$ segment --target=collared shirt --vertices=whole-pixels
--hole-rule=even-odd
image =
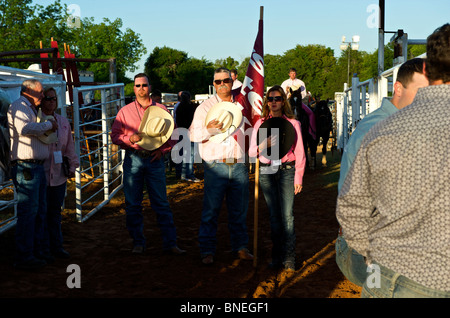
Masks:
[[[384,97],[381,107],[365,116],[358,124],[356,128],[353,132],[344,150],[341,160],[340,173],[340,177],[338,185],[338,190],[340,190],[349,170],[360,147],[362,141],[364,137],[369,131],[376,123],[381,121],[399,110],[393,105],[389,99],[385,98]]]
[[[59,157],[54,153],[60,151],[61,157],[67,157],[69,160],[69,171],[73,173],[78,166],[79,168],[79,159],[75,152],[74,143],[70,124],[66,118],[58,114],[54,114],[58,124],[57,136],[58,134],[58,141],[49,145],[49,159],[44,162],[44,166],[46,174],[47,182],[48,186],[57,186],[62,184],[67,181],[67,178],[62,167],[62,163],[55,163],[55,158]]]
[[[136,100],[120,109],[115,119],[111,129],[111,138],[113,143],[120,146],[123,149],[145,150],[136,144],[132,144],[129,139],[134,134],[138,134],[140,124],[145,112],[146,108],[142,107]],[[171,138],[158,149],[164,154],[170,151],[175,142],[177,142]],[[167,108],[163,105],[150,100],[151,104],[147,107],[159,107],[168,112]]]
[[[428,87],[420,88],[412,104],[400,110],[372,128],[363,140],[359,151],[338,196],[336,216],[343,229],[348,245],[364,256],[418,283],[430,288],[450,292],[450,188],[449,184],[450,176],[450,143],[446,142],[450,131],[450,85],[434,85]]]
[[[303,144],[300,125],[299,121],[295,119],[291,119],[283,115],[283,117],[287,120],[292,124],[294,128],[296,133],[296,137],[294,143],[288,152],[281,160],[282,163],[295,161],[295,171],[294,184],[302,184],[302,181],[304,173],[306,160]],[[258,154],[257,138],[258,128],[263,124],[263,120],[261,117],[255,124],[253,128],[250,144],[249,151],[248,153],[250,157],[256,157]],[[267,158],[263,156],[259,156],[260,162],[268,164],[273,162]]]
[[[239,144],[245,142],[244,137],[244,118],[241,124],[235,132],[220,143],[216,143],[208,139],[213,136],[206,129],[207,123],[205,122],[208,112],[212,106],[222,101],[219,96],[216,95],[203,102],[196,109],[193,120],[189,129],[191,142],[199,142],[199,153],[203,160],[208,161],[218,160],[231,158],[244,160],[244,147]],[[233,137],[236,135],[240,136],[237,140]]]
[[[11,149],[10,156],[11,160],[15,160],[19,159],[24,160],[30,159],[41,160],[47,159],[49,155],[49,146],[38,139],[38,135],[39,137],[52,128],[51,122],[47,121],[48,122],[37,123],[37,114],[32,105],[23,95],[18,100],[14,101],[9,108],[7,115],[11,145]]]
[[[306,96],[306,88],[305,83],[301,80],[297,78],[296,77],[293,81],[291,78],[289,78],[282,83],[281,86],[286,93],[286,89],[288,86],[291,87],[295,85],[295,86],[299,86],[301,90],[302,98],[305,98]]]

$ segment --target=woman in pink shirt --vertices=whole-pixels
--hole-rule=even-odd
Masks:
[[[47,183],[47,228],[46,235],[48,235],[48,241],[46,240],[49,250],[54,257],[63,258],[67,258],[71,255],[63,249],[63,239],[61,229],[61,208],[63,204],[65,196],[67,178],[75,176],[75,170],[79,165],[79,159],[75,152],[71,127],[68,120],[55,112],[57,105],[57,99],[56,92],[53,88],[49,88],[44,91],[44,97],[41,103],[42,113],[48,116],[53,116],[58,124],[57,136],[58,140],[54,143],[49,144],[49,159],[44,161]],[[64,169],[64,161],[66,161],[67,170]]]
[[[264,101],[261,119],[255,123],[251,139],[249,153],[250,157],[258,157],[260,161],[260,185],[269,209],[271,229],[271,236],[273,245],[271,267],[276,268],[284,267],[285,270],[295,270],[295,234],[293,208],[295,195],[301,192],[306,159],[303,146],[300,124],[295,118],[282,86],[274,86],[268,91]],[[296,134],[293,145],[285,155],[277,160],[271,160],[263,156],[264,150],[272,146],[277,142],[274,138],[269,136],[258,145],[257,140],[258,130],[265,121],[275,117],[283,118],[291,123]]]

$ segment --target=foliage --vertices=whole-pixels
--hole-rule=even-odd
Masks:
[[[0,0],[0,36],[5,40],[0,42],[0,52],[35,49],[39,48],[41,40],[44,48],[49,48],[51,38],[58,42],[61,56],[63,44],[67,43],[77,58],[86,58],[107,59],[112,57],[116,58],[117,82],[126,82],[125,73],[136,69],[135,65],[146,50],[139,35],[129,29],[122,31],[122,20],[118,19],[111,21],[105,18],[101,24],[95,24],[93,18],[82,19],[80,29],[67,24],[68,20],[67,6],[59,0],[45,7],[41,5],[32,5],[32,0]],[[104,63],[81,64],[80,68],[94,72],[96,81],[109,81],[109,63]],[[8,66],[22,68],[27,68],[29,63],[12,63]]]
[[[212,82],[214,71],[214,67],[212,63],[204,59],[198,59],[190,57],[185,52],[163,46],[162,48],[156,47],[147,59],[145,63],[145,71],[153,88],[166,92],[176,93],[182,90],[186,90],[190,92],[192,96],[203,93]]]

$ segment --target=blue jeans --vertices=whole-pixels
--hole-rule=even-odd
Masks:
[[[182,178],[193,179],[195,178],[194,171],[194,165],[193,167],[194,161],[194,143],[190,141],[190,154],[188,150],[183,159],[181,170],[181,176]]]
[[[30,261],[35,259],[35,254],[41,254],[45,251],[44,234],[44,227],[46,220],[46,212],[47,208],[46,199],[46,179],[44,166],[37,164],[24,162],[20,162],[12,166],[12,178],[16,190],[18,202],[17,205],[17,220],[15,232],[16,240],[16,259],[17,263]]]
[[[361,294],[361,298],[450,298],[450,292],[436,290],[426,287],[411,280],[379,264],[375,263],[373,264],[379,268],[379,272],[373,271],[373,274],[369,273],[366,281],[363,286]],[[380,275],[372,280],[371,275]],[[377,278],[378,280],[378,287],[377,284]]]
[[[336,262],[339,268],[346,278],[355,284],[359,286],[363,286],[367,276],[367,266],[364,257],[353,249],[348,246],[343,236],[339,235],[337,239],[335,244],[336,254]]]
[[[273,245],[272,250],[272,264],[285,264],[288,262],[295,263],[295,251],[296,237],[295,233],[293,209],[295,193],[294,188],[294,184],[295,168],[285,169],[287,168],[279,169],[275,172],[268,173],[266,168],[273,169],[270,167],[260,167],[260,186],[264,196],[269,212],[271,231],[271,237]]]
[[[158,225],[161,231],[164,249],[169,249],[176,246],[176,231],[170,206],[167,197],[164,158],[151,162],[151,158],[142,158],[136,154],[130,151],[126,151],[123,167],[123,188],[125,197],[126,209],[126,226],[133,240],[134,246],[146,246],[146,239],[143,232],[143,221],[142,206],[144,186],[146,186],[152,209],[156,212]]]
[[[204,194],[203,207],[199,232],[200,255],[215,254],[217,241],[216,235],[217,231],[219,213],[225,196],[228,213],[228,227],[230,234],[231,245],[232,251],[236,252],[247,247],[248,239],[246,220],[248,208],[249,190],[249,182],[248,169],[244,163],[237,163],[229,166],[225,163],[211,162],[204,161]]]
[[[63,250],[63,237],[61,229],[61,209],[64,202],[66,190],[66,181],[62,184],[57,186],[47,186],[47,211],[46,234],[46,247],[52,252],[57,252]]]

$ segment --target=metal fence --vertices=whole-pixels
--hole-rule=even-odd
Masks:
[[[83,222],[94,214],[110,201],[113,197],[122,187],[122,170],[121,166],[125,153],[112,143],[110,137],[110,128],[119,108],[125,105],[124,84],[109,84],[111,85],[92,86],[74,89],[73,118],[75,146],[75,150],[80,160],[80,165],[75,174],[75,195],[76,217],[79,222]],[[94,101],[100,97],[99,103]]]
[[[336,107],[337,133],[337,148],[343,151],[351,135],[358,123],[364,116],[380,107],[383,99],[391,97],[393,83],[396,81],[397,73],[401,64],[395,66],[388,70],[384,71],[381,75],[376,78],[360,82],[358,77],[352,77],[352,86],[348,88],[346,84],[344,86],[344,92],[335,92]],[[424,58],[425,54],[418,56]]]

